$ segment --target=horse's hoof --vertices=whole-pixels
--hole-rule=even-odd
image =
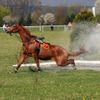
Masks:
[[[30,66],[29,69],[30,71],[35,72],[36,69],[34,67]]]
[[[41,68],[37,68],[37,67],[30,66],[29,69],[30,71],[35,72],[42,71]]]
[[[38,71],[42,71],[41,67],[40,69],[39,67]]]
[[[75,68],[74,66],[73,70],[77,70],[76,66]]]
[[[77,70],[77,69],[74,64],[73,66],[72,64],[73,70]]]
[[[19,71],[15,68],[14,71],[16,73]]]

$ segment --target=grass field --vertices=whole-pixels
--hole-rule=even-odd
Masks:
[[[20,68],[20,69],[16,75],[13,71],[12,65],[15,64],[16,64],[17,58],[21,48],[21,42],[15,35],[11,36],[1,31],[0,32],[0,100],[100,100],[100,72],[93,71],[87,70],[76,71],[70,70],[60,71],[47,71],[43,70],[42,72],[32,72],[27,68]],[[70,40],[70,36],[69,32],[58,31],[54,31],[52,32],[48,31],[44,33],[36,32],[32,32],[39,36],[42,34],[43,35],[46,37],[46,41],[51,43],[58,44],[64,47],[69,49]]]

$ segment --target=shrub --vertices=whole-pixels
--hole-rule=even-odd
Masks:
[[[74,22],[78,22],[77,23],[81,22],[85,22],[88,21],[86,22],[91,22],[95,23],[96,21],[96,17],[94,17],[92,12],[85,9],[82,9],[75,17]]]

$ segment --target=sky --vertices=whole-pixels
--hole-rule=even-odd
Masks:
[[[42,4],[44,5],[48,5],[52,6],[63,5],[65,6],[68,5],[66,6],[71,5],[78,5],[79,4],[87,6],[93,6],[94,5],[94,1],[96,0],[41,0]]]

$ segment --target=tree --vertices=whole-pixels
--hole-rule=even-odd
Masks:
[[[40,17],[39,17],[37,22],[38,22],[39,25],[43,25],[44,23],[44,15],[40,15]]]
[[[96,15],[100,15],[100,0],[96,0],[95,5],[96,11]]]
[[[3,16],[3,21],[10,24],[11,22],[11,24],[16,23],[19,21],[19,18],[15,16],[8,15],[4,17]]]
[[[23,25],[26,25],[26,21],[22,16],[19,20],[19,23]]]
[[[66,18],[66,22],[64,23],[68,24],[69,22],[73,22],[74,18],[75,18],[75,14],[69,14],[71,15],[67,15]]]
[[[2,26],[3,22],[3,17],[7,16],[6,15],[10,14],[10,9],[9,9],[6,7],[0,6],[0,26]]]
[[[55,15],[52,13],[48,13],[44,15],[44,23],[47,24],[54,24],[55,22]]]
[[[26,19],[26,25],[29,26],[32,24],[31,14],[29,14]]]
[[[96,22],[96,18],[94,17],[92,12],[85,9],[82,9],[75,17],[74,22],[86,22],[84,21],[91,22]]]
[[[26,17],[33,11],[37,9],[39,9],[39,8],[41,4],[40,0],[0,0],[0,5],[2,5],[10,8],[13,16]]]
[[[95,10],[97,21],[98,22],[100,23],[100,0],[96,0],[95,3]]]
[[[66,20],[66,24],[70,23],[68,22],[73,22],[73,21],[75,17],[80,11],[80,9],[83,7],[79,5],[73,5],[69,7],[67,7]]]
[[[66,17],[66,8],[61,6],[58,6],[57,8],[56,6],[55,13],[56,24],[64,24],[66,19],[65,15]]]
[[[32,23],[34,25],[35,25],[39,23],[38,20],[41,14],[41,11],[39,10],[34,11],[31,15]]]

